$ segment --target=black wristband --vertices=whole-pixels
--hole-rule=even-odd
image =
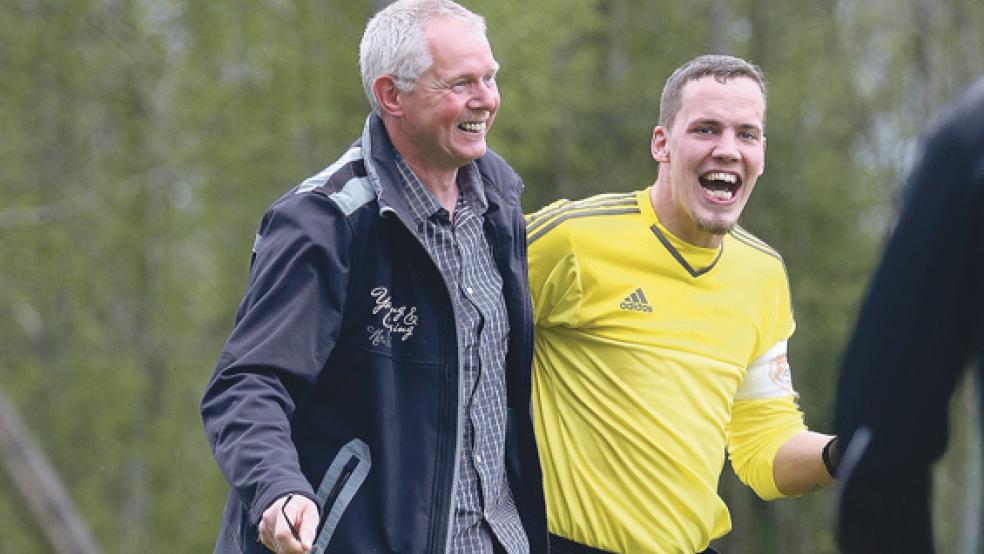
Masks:
[[[836,447],[837,437],[835,436],[826,443],[822,450],[821,457],[824,465],[831,477],[835,477],[839,460],[839,456]]]

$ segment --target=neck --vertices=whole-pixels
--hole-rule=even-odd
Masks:
[[[408,159],[404,158],[408,165],[422,184],[448,212],[452,217],[458,196],[459,190],[456,179],[458,170],[447,171],[437,170],[418,164]]]
[[[711,232],[698,227],[696,222],[684,215],[673,196],[669,182],[663,182],[659,176],[652,186],[649,194],[651,203],[658,220],[670,233],[682,240],[694,246],[705,248],[718,248],[723,240],[723,235]]]
[[[458,168],[445,168],[430,162],[419,152],[414,148],[414,144],[401,133],[392,128],[393,122],[384,116],[383,120],[389,137],[394,147],[422,184],[448,212],[452,214],[458,197],[457,174]]]

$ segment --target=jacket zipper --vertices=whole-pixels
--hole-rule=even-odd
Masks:
[[[455,436],[454,456],[452,462],[452,480],[446,526],[443,531],[444,537],[444,552],[450,553],[453,538],[451,534],[455,516],[457,491],[459,483],[459,459],[461,455],[461,446],[463,418],[462,401],[460,390],[455,390],[456,407]],[[458,382],[460,387],[462,359],[462,345],[457,330],[457,323],[459,317],[453,295],[448,283],[441,273],[439,265],[425,245],[395,209],[387,206],[381,209],[383,213],[390,212],[403,226],[407,231],[418,243],[427,255],[439,275],[447,293],[454,318],[454,330],[457,359],[455,370],[458,375]]]

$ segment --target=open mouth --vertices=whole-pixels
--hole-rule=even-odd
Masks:
[[[482,133],[486,130],[487,126],[487,121],[471,121],[469,122],[462,122],[458,123],[457,128],[465,132],[478,134]]]
[[[741,186],[741,180],[739,176],[733,173],[721,172],[708,172],[699,177],[700,184],[706,195],[711,200],[719,202],[728,202],[735,199]]]

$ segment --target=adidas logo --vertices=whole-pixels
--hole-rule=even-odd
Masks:
[[[620,303],[619,307],[624,310],[638,311],[643,312],[650,313],[654,310],[647,300],[646,297],[641,288],[637,288],[633,293],[628,296]]]

